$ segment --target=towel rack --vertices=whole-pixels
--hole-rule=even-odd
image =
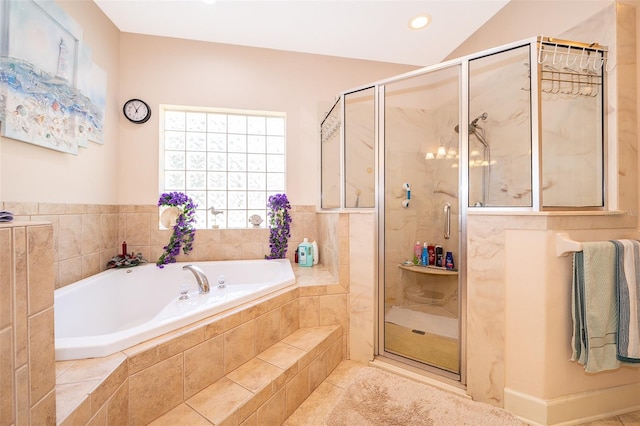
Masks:
[[[567,233],[556,233],[556,248],[558,257],[567,256],[571,252],[582,251],[582,245],[581,243],[570,238]]]

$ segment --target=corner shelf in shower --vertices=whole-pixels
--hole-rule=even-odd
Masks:
[[[397,266],[402,269],[416,273],[424,274],[437,275],[447,275],[449,276],[458,275],[458,270],[449,270],[444,268],[431,266],[405,265],[401,264]]]

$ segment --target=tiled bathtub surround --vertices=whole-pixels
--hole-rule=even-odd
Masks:
[[[157,206],[150,205],[107,205],[6,202],[0,203],[2,209],[14,212],[16,221],[47,221],[53,223],[53,237],[55,288],[59,288],[105,270],[106,263],[114,256],[121,253],[121,243],[126,240],[128,252],[140,252],[148,261],[155,262],[162,253],[171,236],[171,230],[160,229]],[[178,261],[232,260],[243,259],[260,259],[269,253],[269,230],[265,228],[255,229],[210,229],[197,231],[193,251],[187,256],[183,254],[177,257]],[[292,206],[291,236],[287,256],[293,262],[295,249],[305,236],[309,241],[318,240],[320,248],[334,255],[327,255],[327,260],[336,260],[339,247],[326,246],[318,237],[317,217],[314,206]],[[327,268],[338,276],[338,265]]]
[[[67,424],[86,424],[96,421],[106,424],[144,425],[177,407],[178,411],[194,409],[217,424],[229,414],[220,411],[222,402],[207,400],[221,387],[238,395],[238,410],[229,424],[237,424],[253,416],[270,416],[273,410],[281,422],[312,392],[343,358],[344,338],[341,324],[346,324],[346,294],[335,295],[329,302],[331,315],[325,315],[327,324],[299,329],[302,315],[315,316],[318,312],[299,309],[303,293],[329,293],[334,286],[314,286],[282,290],[257,301],[207,319],[105,358],[57,362],[58,423]],[[263,380],[264,372],[270,372],[273,380]],[[307,276],[306,282],[312,285],[312,278]],[[260,364],[258,369],[251,369],[253,364]]]
[[[54,344],[53,319],[53,269],[50,262],[40,262],[41,259],[51,259],[53,248],[53,232],[51,224],[16,222],[7,224],[0,224],[0,320],[0,425],[54,424],[56,416],[55,405]]]
[[[325,254],[323,264],[308,268],[299,268],[294,263],[298,287],[289,291],[286,302],[275,308],[272,301],[250,306],[243,311],[226,315],[215,325],[194,325],[171,335],[156,339],[149,347],[145,344],[103,359],[98,365],[83,361],[83,367],[67,362],[57,364],[58,388],[54,391],[53,290],[60,287],[101,271],[108,260],[120,251],[120,243],[126,239],[130,251],[158,254],[169,239],[171,231],[158,229],[156,206],[117,206],[3,202],[2,207],[16,213],[16,221],[0,226],[0,243],[9,250],[0,262],[0,283],[3,294],[17,294],[15,302],[3,297],[0,307],[0,361],[0,408],[3,420],[43,424],[54,424],[58,399],[58,421],[66,418],[65,424],[83,423],[90,419],[109,424],[121,424],[131,410],[144,418],[149,381],[153,382],[158,374],[169,374],[162,389],[182,386],[181,401],[196,393],[221,374],[226,374],[247,360],[250,353],[259,354],[283,336],[299,327],[314,328],[338,327],[330,335],[337,336],[321,355],[325,371],[338,352],[341,358],[347,354],[348,336],[349,228],[349,215],[334,213],[323,215],[323,226],[317,224],[317,215],[311,206],[292,208],[293,223],[288,255],[293,261],[294,247],[306,237],[317,241]],[[248,230],[199,230],[193,253],[187,259],[202,260],[262,258],[268,251],[268,229]],[[301,383],[318,383],[318,370],[308,367],[303,370],[308,378]],[[214,356],[221,356],[224,361],[211,363]],[[263,410],[263,415],[276,408],[271,405]],[[273,398],[281,398],[284,392],[281,388]],[[27,299],[27,278],[32,288]],[[21,337],[12,341],[12,332]],[[287,407],[300,403],[290,400]],[[13,258],[17,262],[15,267],[9,264]],[[166,400],[173,402],[173,392]]]

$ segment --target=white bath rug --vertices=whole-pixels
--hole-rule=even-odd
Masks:
[[[413,330],[417,330],[454,339],[458,339],[458,323],[457,319],[448,317],[429,314],[398,306],[392,306],[385,316],[385,321]]]

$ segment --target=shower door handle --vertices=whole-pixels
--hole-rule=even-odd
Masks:
[[[450,239],[451,223],[451,207],[449,203],[444,204],[444,238],[446,239]]]

